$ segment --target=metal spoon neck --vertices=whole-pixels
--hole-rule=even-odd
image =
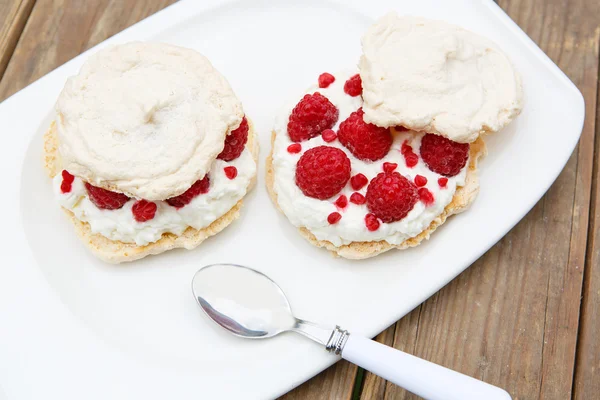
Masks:
[[[325,346],[326,350],[337,355],[340,355],[347,341],[349,335],[350,335],[348,331],[344,330],[337,326],[333,329],[329,328],[325,328],[311,322],[296,318],[296,322],[291,330],[301,334]]]

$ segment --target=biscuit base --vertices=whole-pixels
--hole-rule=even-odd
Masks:
[[[114,264],[133,261],[152,255],[159,254],[172,249],[183,248],[190,250],[195,248],[208,238],[220,232],[239,217],[243,199],[240,199],[230,210],[207,227],[199,230],[189,227],[180,235],[165,232],[159,240],[144,246],[139,246],[134,243],[127,243],[109,239],[99,234],[92,233],[89,223],[77,219],[71,211],[63,209],[73,224],[77,234],[95,256],[106,262]],[[55,123],[53,121],[44,137],[44,156],[45,166],[50,178],[54,178],[62,169],[58,149],[58,137]],[[253,124],[248,120],[250,126],[246,148],[251,151],[254,160],[258,165],[258,153],[259,149],[254,130]],[[256,175],[248,186],[248,191],[256,184]]]
[[[442,213],[435,218],[426,229],[419,234],[396,245],[383,240],[379,241],[352,242],[346,245],[336,246],[327,240],[319,240],[305,227],[298,228],[300,234],[312,244],[318,247],[324,247],[335,255],[349,259],[364,259],[372,257],[393,249],[404,249],[417,246],[424,240],[428,239],[433,232],[446,221],[449,216],[465,211],[470,206],[477,196],[479,189],[477,173],[477,167],[479,159],[486,154],[485,142],[480,138],[470,144],[470,155],[467,170],[465,185],[457,188],[452,200],[445,208]],[[276,132],[272,132],[271,143],[271,151],[266,161],[266,183],[268,192],[275,206],[282,212],[277,201],[277,195],[274,190],[274,174],[272,162],[273,150]]]

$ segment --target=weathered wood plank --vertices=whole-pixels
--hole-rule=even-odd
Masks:
[[[590,224],[584,278],[583,297],[581,311],[576,363],[574,389],[574,399],[579,400],[591,399],[597,397],[600,392],[600,180],[600,102],[596,105],[595,138],[595,151]],[[589,42],[589,46],[594,48],[598,58],[598,43]]]
[[[580,88],[586,99],[587,119],[580,145],[555,184],[527,217],[481,259],[441,291],[404,319],[415,319],[414,313],[420,313],[418,325],[408,336],[395,342],[394,347],[405,348],[416,341],[415,354],[419,356],[506,388],[517,399],[549,398],[570,398],[573,379],[581,291],[586,245],[593,160],[594,130],[598,75],[599,8],[591,0],[576,1],[506,0],[498,2],[518,24],[530,35]],[[598,382],[592,383],[592,365],[598,365],[598,341],[593,341],[593,333],[598,331],[598,306],[600,285],[596,276],[594,288],[588,283],[597,298],[588,301],[588,312],[595,317],[590,320],[586,338],[588,360],[579,359],[582,366],[581,381],[582,399],[597,396]],[[416,397],[387,382],[383,394],[379,383],[374,390],[365,384],[362,399],[411,399]],[[373,380],[372,374],[366,374],[365,382]],[[599,263],[596,255],[588,264]],[[401,320],[396,327],[396,338],[400,329]]]
[[[416,342],[418,335],[419,320],[422,306],[418,307],[395,324],[376,337],[377,341],[396,348],[410,354],[415,354]],[[394,390],[403,390],[398,387],[390,384],[381,378],[371,373],[366,373],[364,383],[361,394],[361,399],[382,399],[393,395]]]
[[[0,0],[0,81],[12,55],[18,40],[21,34],[35,2],[35,0]]]
[[[318,375],[280,398],[282,400],[350,400],[352,395],[355,380],[358,367],[343,360]]]
[[[0,82],[0,100],[4,99],[82,52],[144,18],[173,3],[176,0],[156,0],[146,1],[124,0],[98,0],[92,1],[70,0],[39,0],[35,4],[18,44],[6,69],[4,78]]]

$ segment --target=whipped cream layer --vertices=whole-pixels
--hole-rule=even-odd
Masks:
[[[384,127],[402,125],[416,130],[439,134],[458,142],[474,142],[481,133],[499,131],[521,112],[522,106],[522,90],[520,77],[502,51],[490,40],[451,24],[417,17],[401,17],[394,13],[389,13],[370,27],[362,39],[363,54],[359,64],[363,87],[365,121]]]
[[[154,219],[144,222],[138,222],[133,218],[132,207],[136,200],[131,198],[122,208],[115,210],[106,210],[98,208],[89,198],[83,180],[76,177],[69,193],[61,193],[61,187],[62,177],[59,173],[53,180],[54,193],[60,205],[74,214],[76,218],[89,224],[92,232],[112,240],[135,244],[141,246],[157,241],[165,232],[180,235],[189,227],[197,229],[202,229],[206,227],[229,211],[246,193],[256,173],[256,164],[249,149],[245,149],[237,159],[228,162],[218,159],[214,163],[209,173],[210,184],[209,191],[196,197],[187,205],[178,209],[170,205],[165,201],[155,201],[157,208]],[[228,166],[235,166],[238,172],[237,176],[231,180],[225,174],[223,169]]]
[[[240,125],[243,117],[242,106],[226,80],[205,57],[195,51],[166,44],[135,42],[103,49],[89,58],[76,76],[69,78],[56,103],[59,148],[64,168],[94,185],[146,200],[161,200],[181,194],[195,182],[205,176],[217,156],[223,149],[225,136]]]
[[[418,156],[422,133],[411,131],[397,132],[394,136],[393,144],[388,154],[384,159],[373,162],[362,161],[353,156],[337,139],[329,143],[325,142],[320,135],[307,141],[301,142],[302,150],[299,154],[291,154],[286,149],[292,143],[287,132],[287,125],[292,109],[303,96],[299,96],[296,101],[284,109],[276,119],[274,130],[276,134],[273,150],[274,190],[277,195],[277,201],[282,211],[294,226],[307,228],[317,239],[329,241],[336,246],[357,242],[383,240],[395,245],[417,235],[427,228],[451,201],[458,186],[463,186],[465,182],[467,167],[463,168],[459,174],[449,178],[445,189],[438,186],[438,179],[442,176],[430,170],[420,157],[417,165],[412,168],[407,167],[403,156],[400,151],[402,144],[406,139]],[[367,231],[364,218],[369,211],[366,204],[358,205],[349,202],[345,209],[339,209],[334,203],[342,193],[349,199],[354,192],[349,182],[339,194],[327,200],[320,200],[305,196],[295,183],[295,174],[297,161],[306,150],[323,145],[342,149],[351,161],[351,177],[361,172],[370,180],[383,171],[383,162],[398,163],[397,171],[412,181],[417,174],[424,176],[428,181],[425,187],[433,194],[435,201],[428,207],[419,200],[406,217],[393,223],[382,223],[376,231]],[[312,87],[306,93],[318,92],[327,97],[339,110],[339,119],[333,129],[337,132],[340,123],[363,104],[361,96],[351,97],[344,92],[343,87],[347,79],[358,72],[354,71],[334,74],[336,81],[327,88]],[[343,217],[335,224],[329,224],[327,218],[329,214],[338,211]],[[368,184],[357,192],[365,195]]]

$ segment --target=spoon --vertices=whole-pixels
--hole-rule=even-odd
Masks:
[[[285,294],[277,284],[265,275],[248,267],[231,264],[215,264],[204,267],[195,273],[192,282],[192,290],[197,302],[209,318],[236,336],[253,339],[269,338],[287,331],[297,332],[325,346],[326,350],[347,360],[426,399],[435,400],[511,400],[510,395],[504,390],[468,376],[416,357],[358,335],[352,334],[338,326],[331,329],[294,317]]]

